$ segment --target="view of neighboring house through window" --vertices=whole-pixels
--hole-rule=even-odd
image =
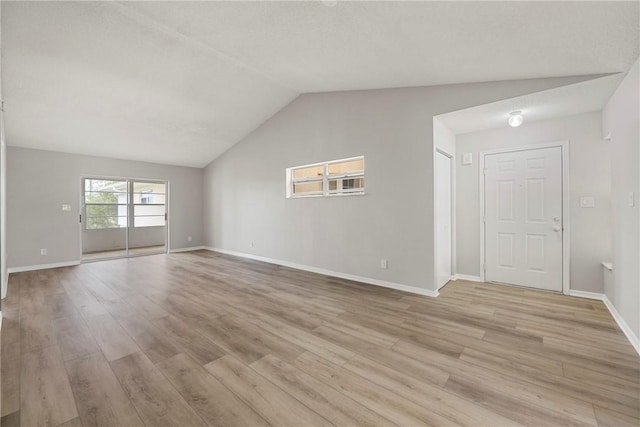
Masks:
[[[287,197],[292,198],[298,197],[364,194],[364,173],[365,167],[364,156],[289,168],[286,170],[287,190]]]
[[[87,229],[99,229],[127,227],[127,214],[128,186],[126,181],[119,181],[95,179],[85,179],[85,186],[84,200],[85,204],[85,223]]]
[[[165,224],[166,200],[166,183],[140,182],[135,181],[131,183],[133,187],[133,191],[134,227],[138,227],[161,226]]]

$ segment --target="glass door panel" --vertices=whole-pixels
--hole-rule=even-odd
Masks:
[[[126,256],[127,252],[128,198],[129,200],[128,185],[127,180],[85,179],[83,188],[84,192],[81,221],[82,225],[82,260],[88,260],[112,258]]]
[[[82,214],[81,218],[82,228],[82,261],[161,253],[167,252],[167,219],[166,214],[167,186],[166,182],[140,181],[128,179],[118,179],[85,178],[83,182]]]
[[[131,181],[132,198],[130,208],[130,215],[132,219],[129,230],[129,251],[131,255],[143,255],[155,253],[162,253],[166,252],[166,194],[166,183],[162,182],[155,182]]]

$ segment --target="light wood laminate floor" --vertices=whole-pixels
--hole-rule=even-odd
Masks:
[[[640,360],[601,302],[512,287],[458,281],[448,284],[435,299],[202,251],[83,264],[79,266],[10,275],[8,298],[3,301],[2,354],[2,426],[166,426],[408,426],[431,425],[502,426],[638,426],[640,415]]]

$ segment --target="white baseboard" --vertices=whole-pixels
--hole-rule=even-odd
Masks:
[[[640,355],[640,341],[626,322],[605,294],[575,290],[570,290],[569,295],[572,296],[602,301],[605,305],[616,322],[626,337],[639,355]]]
[[[204,246],[194,246],[196,247],[191,247],[172,249],[168,252],[171,253],[175,253],[188,252],[193,251],[206,249],[205,248]]]
[[[68,262],[64,262],[45,264],[39,265],[35,265],[16,267],[12,267],[7,269],[7,274],[13,273],[31,271],[46,269],[65,267],[72,266],[80,265],[80,261],[72,261]]]
[[[640,341],[626,322],[619,313],[615,307],[610,301],[606,295],[604,295],[602,300],[610,312],[613,317],[616,321],[618,325],[637,352],[640,356]]]
[[[460,274],[455,274],[452,280],[463,280],[475,282],[483,282],[480,276],[476,276]]]
[[[604,301],[605,295],[601,293],[597,293],[584,291],[574,290],[570,290],[569,293],[570,296],[578,297],[596,300]]]
[[[393,289],[431,297],[437,297],[439,292],[391,282],[370,278],[349,274],[328,270],[311,266],[284,261],[256,255],[205,246],[204,249],[211,251],[264,262],[272,264],[280,265],[291,268],[310,272],[364,283]]]

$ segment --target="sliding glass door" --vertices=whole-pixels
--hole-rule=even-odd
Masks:
[[[126,179],[96,178],[83,178],[82,187],[82,211],[80,219],[82,238],[82,261],[162,253],[167,252],[167,183],[159,181]]]

